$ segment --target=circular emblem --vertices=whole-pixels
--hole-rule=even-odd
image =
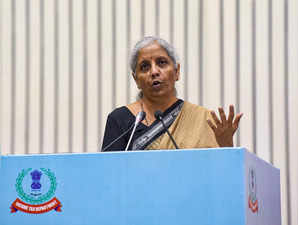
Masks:
[[[18,198],[10,205],[11,213],[15,213],[19,211],[32,214],[39,214],[48,212],[52,210],[59,212],[61,212],[61,202],[54,196],[57,186],[56,178],[53,172],[49,169],[42,168],[33,170],[31,167],[27,169],[23,169],[17,176],[15,187]]]
[[[56,189],[57,186],[55,174],[50,171],[50,169],[40,168],[40,170],[36,170],[32,171],[32,168],[27,168],[29,169],[23,169],[19,174],[16,180],[16,184],[15,185],[18,196],[23,200],[31,204],[36,205],[43,203],[49,200],[54,196]],[[28,184],[30,185],[26,185],[26,189],[24,190],[23,182]],[[28,176],[30,171],[31,178]]]

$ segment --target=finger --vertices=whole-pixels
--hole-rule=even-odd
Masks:
[[[227,123],[225,122],[227,122],[225,113],[222,107],[219,107],[218,109],[222,123],[225,124]]]
[[[241,118],[243,115],[243,113],[239,114],[237,114],[233,124],[233,126],[237,129]]]
[[[211,122],[212,121],[208,119],[207,122],[210,128],[215,132],[216,130],[216,126]]]
[[[233,122],[234,114],[234,107],[235,106],[231,105],[229,107],[229,114],[228,119],[228,123],[232,123]]]
[[[221,124],[221,123],[216,114],[214,111],[211,111],[211,115],[217,126],[220,126]]]

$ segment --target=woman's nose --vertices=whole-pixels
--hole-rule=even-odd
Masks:
[[[154,77],[159,76],[160,75],[160,71],[157,65],[153,64],[151,68],[151,76]]]

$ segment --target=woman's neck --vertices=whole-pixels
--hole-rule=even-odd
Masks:
[[[149,114],[154,115],[154,113],[158,110],[162,111],[163,112],[176,102],[178,100],[176,96],[172,96],[169,100],[169,98],[166,99],[162,98],[151,100],[153,99],[149,99],[144,96],[141,100],[140,98],[140,100],[143,105],[144,109],[148,115],[149,112]]]

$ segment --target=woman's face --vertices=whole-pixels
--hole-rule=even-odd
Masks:
[[[157,41],[141,49],[138,56],[136,70],[136,74],[134,74],[134,78],[139,89],[142,90],[144,97],[159,97],[166,96],[170,97],[175,96],[175,83],[179,78],[179,74],[180,66],[179,64],[176,70],[172,59],[168,55],[165,49],[160,46]]]

